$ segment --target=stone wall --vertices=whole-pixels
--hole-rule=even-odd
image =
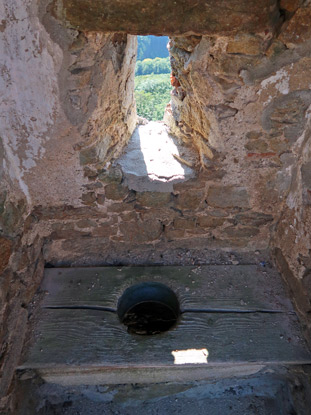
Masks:
[[[308,313],[310,304],[307,292],[310,285],[310,200],[311,6],[309,1],[292,0],[238,1],[220,2],[218,8],[211,2],[199,2],[191,9],[187,0],[177,11],[174,2],[165,2],[165,9],[153,7],[152,1],[146,9],[139,7],[140,2],[109,2],[97,1],[95,6],[84,0],[76,8],[73,1],[4,0],[0,6],[0,55],[5,57],[0,66],[1,115],[0,176],[0,252],[1,380],[2,406],[7,408],[15,368],[18,363],[31,311],[31,302],[41,280],[44,265],[163,264],[206,263],[244,253],[249,260],[260,250],[273,249],[279,265],[287,278],[303,314]],[[170,45],[171,63],[176,82],[165,120],[183,147],[182,164],[191,152],[196,154],[191,161],[194,177],[162,191],[134,188],[128,183],[118,160],[137,125],[133,92],[136,39],[129,34],[167,34],[171,36]],[[187,21],[181,18],[186,12],[193,16]],[[225,5],[231,13],[223,13]]]
[[[288,284],[297,309],[303,322],[304,327],[308,336],[310,337],[311,322],[310,320],[311,304],[311,264],[310,260],[311,244],[310,236],[311,216],[310,199],[311,179],[310,175],[311,169],[311,154],[310,150],[311,136],[310,121],[309,126],[302,135],[301,139],[295,149],[295,153],[297,158],[297,163],[291,167],[291,181],[290,190],[286,199],[286,203],[276,227],[272,241],[273,253],[277,264]]]
[[[23,105],[27,106],[27,103],[16,103],[19,92],[18,84],[14,83],[14,76],[20,79],[19,87],[23,87],[27,82],[24,76],[22,80],[21,66],[18,58],[18,44],[14,41],[18,38],[17,21],[22,18],[22,9],[14,15],[9,3],[5,4],[1,3],[0,8],[0,16],[6,16],[9,20],[2,20],[0,26],[0,55],[6,58],[0,62],[1,117],[0,150],[0,413],[6,413],[9,409],[9,396],[13,389],[12,382],[15,369],[19,361],[24,340],[26,336],[28,316],[27,307],[31,301],[41,279],[43,270],[42,245],[40,239],[29,238],[28,242],[23,239],[25,220],[29,212],[28,193],[20,173],[19,164],[16,157],[20,139],[22,139],[22,130],[18,121]],[[24,133],[27,127],[23,123]],[[32,149],[28,148],[30,154]]]
[[[122,32],[145,35],[152,34],[156,35],[213,34],[233,34],[239,32],[257,32],[273,29],[280,17],[278,1],[274,0],[263,0],[259,2],[255,0],[221,0],[216,3],[211,0],[199,0],[194,3],[192,0],[184,0],[177,2],[173,0],[162,2],[155,0],[150,0],[147,5],[144,0],[121,0],[117,2],[100,0],[79,0],[79,4],[74,0],[52,0],[50,7],[51,13],[69,27],[73,27],[85,31],[93,30],[107,32]],[[282,3],[296,3],[290,7],[297,7],[300,0],[286,1]]]
[[[200,162],[204,169],[221,165],[223,174],[218,189],[226,194],[227,184],[233,189],[242,188],[249,196],[248,226],[256,230],[256,214],[271,215],[273,222],[270,245],[274,253],[274,258],[290,287],[298,309],[305,318],[305,327],[310,330],[310,322],[307,317],[310,310],[310,166],[310,132],[311,86],[310,82],[311,54],[311,10],[309,1],[299,8],[299,2],[285,2],[280,2],[284,22],[273,31],[247,34],[240,33],[234,36],[172,37],[170,44],[171,61],[174,74],[180,84],[174,89],[170,112],[166,118],[173,131],[186,143],[194,145],[200,153]],[[220,236],[226,234],[226,229],[220,229]],[[236,223],[236,229],[242,230],[241,223]],[[263,225],[258,221],[259,230]],[[248,235],[250,241],[253,235]]]
[[[0,410],[2,414],[10,409],[10,393],[13,389],[12,383],[15,369],[18,364],[28,329],[28,306],[31,302],[42,277],[44,264],[42,253],[42,240],[35,231],[30,233],[27,225],[28,221],[29,209],[26,196],[20,188],[18,178],[14,176],[14,168],[8,155],[4,150],[1,142],[0,153]]]
[[[175,185],[173,191],[167,192],[138,191],[127,187],[121,170],[117,167],[92,170],[89,176],[90,183],[83,197],[83,204],[95,209],[97,220],[76,223],[74,216],[67,224],[69,233],[63,232],[61,224],[57,224],[53,215],[44,214],[49,223],[54,223],[54,230],[46,247],[46,256],[52,264],[102,263],[108,257],[117,263],[122,261],[123,251],[141,245],[158,250],[175,248],[188,245],[196,248],[253,250],[269,248],[271,233],[279,220],[290,191],[292,180],[291,174],[300,157],[296,150],[306,129],[311,101],[310,82],[310,44],[308,32],[309,26],[303,29],[310,13],[310,6],[297,10],[298,4],[282,2],[282,14],[286,22],[277,25],[270,31],[230,36],[202,36],[172,37],[170,44],[171,59],[173,71],[180,85],[173,90],[171,106],[166,115],[166,121],[177,136],[188,146],[195,149],[199,156],[195,179]],[[110,252],[117,252],[121,248],[122,254],[113,256]],[[303,33],[299,38],[295,37],[295,33]]]
[[[135,104],[133,100],[133,83],[136,39],[117,34],[85,33],[65,29],[46,14],[43,2],[14,0],[5,1],[0,4],[0,52],[3,59],[0,65],[1,114],[0,173],[0,311],[1,326],[0,337],[0,408],[8,412],[14,372],[19,361],[28,326],[32,300],[42,278],[44,262],[43,253],[44,238],[49,235],[50,230],[38,225],[33,211],[36,205],[55,206],[82,205],[90,168],[109,159],[120,151],[132,133],[136,122]],[[63,225],[65,230],[68,218],[64,218]]]

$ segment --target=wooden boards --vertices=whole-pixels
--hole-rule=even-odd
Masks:
[[[105,372],[107,376],[103,381],[108,382],[110,377],[121,383],[124,376],[132,382],[135,370],[140,371],[139,377],[149,374],[151,380],[155,370],[162,370],[163,377],[157,377],[157,381],[164,381],[172,375],[168,370],[175,370],[180,366],[175,364],[173,351],[208,349],[208,356],[205,364],[187,366],[206,373],[210,370],[243,367],[261,367],[268,364],[288,364],[311,363],[311,356],[300,331],[298,320],[286,295],[279,275],[272,269],[266,269],[252,265],[235,266],[165,267],[127,267],[52,269],[47,269],[42,288],[48,291],[42,307],[97,305],[116,309],[118,299],[127,287],[141,281],[159,281],[171,287],[177,293],[183,309],[216,309],[224,312],[185,312],[174,329],[156,336],[140,336],[127,333],[126,327],[120,323],[116,314],[112,312],[83,309],[43,309],[36,332],[36,340],[23,367],[37,369],[48,380],[62,378],[62,382],[90,382],[94,373]],[[252,310],[273,310],[279,312],[242,312]]]
[[[279,274],[272,268],[250,265],[240,265],[232,266],[212,265],[214,266],[180,267],[173,266],[157,267],[115,267],[46,269],[42,288],[48,292],[44,302],[44,306],[75,305],[81,305],[85,304],[106,306],[116,308],[118,300],[126,288],[143,281],[155,281],[160,282],[172,288],[178,296],[181,304],[181,308],[194,308],[207,307],[237,309],[256,308],[282,310],[293,310],[291,303],[287,297]]]

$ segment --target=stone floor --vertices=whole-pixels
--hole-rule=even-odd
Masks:
[[[19,415],[97,415],[101,414],[126,415],[160,415],[175,414],[188,415],[192,414],[233,415],[308,415],[311,401],[310,372],[294,366],[290,371],[282,367],[274,368],[267,368],[256,375],[245,377],[233,377],[217,380],[206,380],[186,382],[171,382],[148,384],[135,383],[131,384],[109,385],[83,385],[72,387],[65,387],[40,381],[34,382],[33,378],[21,381]]]

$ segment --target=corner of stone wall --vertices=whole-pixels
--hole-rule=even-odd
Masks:
[[[311,138],[310,119],[309,125],[304,131],[300,141],[300,145],[296,148],[298,159],[297,164],[291,169],[291,182],[290,189],[284,206],[272,237],[271,245],[273,249],[272,253],[276,263],[286,282],[291,292],[292,297],[304,326],[308,337],[310,340],[311,326],[310,316],[311,310],[311,262],[310,258],[311,250],[311,237],[310,233],[311,225],[311,201],[310,197],[311,191]]]
[[[42,250],[43,241],[31,224],[31,218],[25,198],[21,198],[16,201],[16,191],[7,187],[4,193],[0,193],[1,203],[0,208],[1,212],[0,220],[0,337],[0,409],[7,413],[15,412],[10,406],[14,404],[13,393],[14,389],[12,385],[14,382],[15,370],[20,361],[29,325],[29,306],[40,283],[43,273],[44,262]]]
[[[311,322],[310,315],[311,311],[310,292],[310,287],[306,287],[305,283],[301,280],[299,280],[289,265],[288,260],[280,248],[274,248],[271,252],[272,258],[275,264],[282,276],[286,284],[291,298],[293,302],[299,318],[302,324],[302,328],[307,341],[310,347],[311,345]]]

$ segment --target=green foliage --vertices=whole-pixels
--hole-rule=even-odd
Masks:
[[[151,36],[137,36],[138,43],[137,58],[139,60],[143,60],[147,58],[151,58],[152,59],[156,57],[162,57],[160,58],[168,57],[169,54],[167,49],[168,37],[162,36],[163,37]]]
[[[169,54],[167,49],[168,37],[144,36],[138,36],[138,50],[136,67],[135,72],[135,94],[137,109],[137,114],[149,120],[159,120],[163,119],[164,111],[166,106],[170,100],[170,93],[171,89],[170,80],[170,76],[171,68],[169,58]]]
[[[135,73],[136,76],[142,75],[155,74],[166,74],[171,72],[171,67],[169,57],[165,58],[161,58],[157,57],[153,59],[148,58],[141,61],[138,60],[136,64]]]
[[[163,118],[165,107],[169,103],[171,87],[170,82],[170,74],[160,74],[156,75],[152,75],[144,75],[135,77],[135,95],[137,110],[137,114],[151,121],[162,120]]]

